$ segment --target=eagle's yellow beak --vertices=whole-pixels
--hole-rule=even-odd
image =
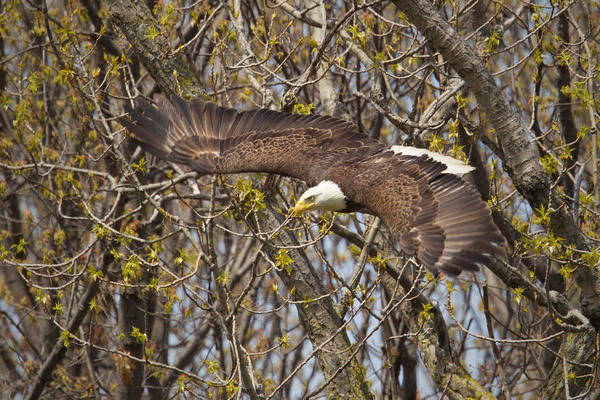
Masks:
[[[294,210],[295,216],[299,216],[304,212],[308,210],[313,206],[314,206],[314,202],[308,202],[304,200],[299,200],[295,205]]]

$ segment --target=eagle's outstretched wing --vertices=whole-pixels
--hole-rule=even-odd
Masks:
[[[203,174],[223,174],[243,172],[267,172],[294,177],[315,185],[320,172],[340,159],[360,159],[386,148],[383,144],[358,131],[355,124],[325,116],[287,114],[264,109],[249,111],[239,111],[222,107],[196,99],[189,102],[175,96],[170,104],[165,98],[158,99],[159,109],[142,102],[137,109],[129,111],[131,119],[121,118],[120,122],[133,133],[143,148],[153,154],[164,159],[186,165]]]

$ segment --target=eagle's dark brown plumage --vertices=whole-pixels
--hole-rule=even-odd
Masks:
[[[472,186],[455,175],[443,173],[447,166],[426,156],[395,154],[383,144],[358,131],[354,124],[326,116],[284,114],[264,109],[240,112],[197,100],[187,101],[174,96],[171,103],[164,99],[159,100],[159,109],[147,104],[140,104],[139,108],[130,112],[130,118],[121,118],[121,123],[131,131],[144,149],[161,158],[177,163],[187,165],[201,174],[226,174],[244,172],[267,172],[298,178],[313,186],[325,181],[335,182],[344,194],[347,207],[343,211],[364,209],[381,218],[398,240],[401,247],[407,254],[416,254],[418,259],[430,269],[439,269],[455,276],[463,270],[477,270],[479,265],[489,262],[489,256],[498,252],[503,240],[491,218],[490,211]]]

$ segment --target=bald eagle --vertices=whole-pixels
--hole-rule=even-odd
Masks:
[[[488,263],[490,255],[498,253],[503,240],[491,218],[490,211],[472,186],[456,175],[473,169],[460,161],[420,149],[398,146],[391,148],[359,131],[353,123],[326,116],[288,114],[265,109],[238,111],[195,99],[189,102],[174,96],[170,102],[163,98],[158,100],[158,108],[143,102],[120,121],[135,137],[143,149],[160,158],[190,167],[201,175],[252,172],[267,172],[300,179],[312,186],[301,195],[294,208],[297,215],[312,209],[342,212],[364,211],[379,216],[392,232],[404,252],[413,255],[429,269],[455,275],[464,270],[476,271],[480,265]]]

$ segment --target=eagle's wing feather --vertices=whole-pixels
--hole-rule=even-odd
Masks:
[[[443,173],[445,166],[425,155],[420,157],[391,155],[389,152],[376,156],[380,159],[366,162],[379,167],[366,169],[353,180],[351,187],[342,187],[343,191],[351,194],[352,199],[382,219],[397,239],[403,251],[409,254],[416,254],[418,259],[430,269],[439,270],[455,275],[464,270],[477,270],[479,265],[488,263],[490,255],[499,253],[503,241],[491,217],[490,211],[472,186],[455,175]]]
[[[121,118],[121,123],[136,136],[142,147],[151,153],[170,161],[187,165],[203,174],[250,172],[269,172],[298,178],[314,185],[319,171],[325,169],[341,157],[362,157],[382,150],[386,146],[359,131],[354,124],[341,120],[324,116],[286,114],[269,110],[237,111],[198,100],[187,101],[175,96],[170,102],[163,98],[159,99],[159,109],[142,102],[137,109],[130,111],[131,119]]]

